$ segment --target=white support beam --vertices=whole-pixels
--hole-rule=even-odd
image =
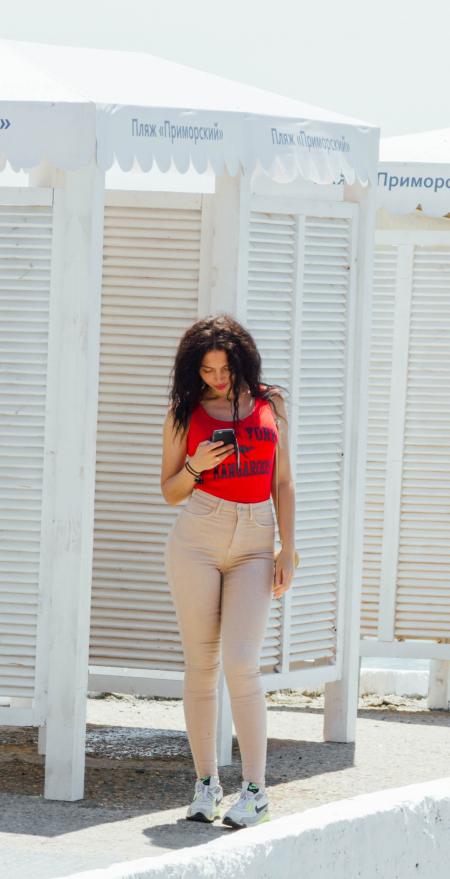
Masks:
[[[47,726],[43,725],[38,727],[38,754],[45,755],[46,749],[46,727]]]
[[[359,689],[359,654],[361,587],[363,560],[363,540],[364,494],[367,438],[369,350],[372,291],[373,254],[375,230],[376,192],[373,186],[362,187],[358,184],[347,188],[346,201],[359,201],[355,310],[353,329],[353,358],[349,368],[347,381],[351,382],[347,399],[353,409],[350,428],[351,436],[348,448],[349,463],[349,494],[347,539],[340,552],[345,552],[344,569],[346,573],[345,590],[339,609],[340,617],[338,624],[344,634],[340,648],[341,663],[340,668],[341,676],[339,680],[325,685],[325,701],[323,735],[325,741],[355,742]]]
[[[46,749],[45,797],[57,800],[78,800],[84,795],[86,697],[87,693],[94,508],[96,436],[97,421],[103,222],[104,176],[93,163],[79,171],[67,172],[58,181],[61,187],[55,191],[49,330],[46,432],[44,455],[44,491],[46,499],[41,538],[41,565],[48,592],[46,651],[41,650],[40,679],[46,686]],[[40,748],[45,746],[41,735]]]
[[[385,642],[372,638],[366,637],[361,639],[360,644],[360,655],[366,657],[376,657],[385,658],[389,657],[417,659],[431,659],[450,660],[450,643],[442,643],[425,640],[385,641]]]
[[[450,676],[450,661],[445,661],[433,659],[430,662],[429,689],[428,694],[427,705],[428,709],[441,709],[448,710],[450,706],[449,700],[450,694],[449,690]]]
[[[216,191],[211,200],[211,232],[212,238],[210,280],[210,292],[209,313],[214,314],[220,311],[224,311],[237,316],[237,298],[240,245],[240,174],[233,177],[225,173],[216,179]]]
[[[358,272],[359,212],[355,204],[352,222],[351,249],[349,263],[350,273],[348,297],[346,336],[347,340],[347,349],[346,376],[344,392],[344,415],[341,472],[340,533],[340,548],[338,570],[338,587],[336,601],[336,664],[337,670],[336,681],[343,675],[345,643],[348,635],[346,624],[345,608],[349,599],[348,594],[352,581],[349,575],[352,563],[351,551],[349,542],[352,538],[354,496],[354,447],[355,435],[354,424],[359,415],[354,406],[354,366],[357,355],[357,318],[359,301],[358,292],[359,279]]]

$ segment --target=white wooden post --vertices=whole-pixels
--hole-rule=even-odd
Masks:
[[[448,710],[450,706],[449,700],[450,694],[449,690],[450,676],[450,662],[431,658],[430,662],[429,685],[427,703],[428,709],[441,709]]]
[[[237,300],[240,242],[241,238],[240,219],[240,174],[233,177],[225,173],[216,179],[216,190],[211,204],[212,220],[212,244],[210,278],[210,313],[214,314],[219,311],[226,311],[237,316]]]
[[[46,750],[45,797],[58,800],[82,799],[84,792],[85,734],[93,536],[99,357],[104,187],[104,176],[92,162],[87,168],[65,173],[58,181],[62,186],[54,191],[54,225],[50,305],[44,486],[47,514],[43,517],[41,563],[45,569],[50,595],[46,655],[47,705],[46,730],[40,734],[39,749]]]
[[[359,201],[358,260],[354,346],[354,355],[350,370],[352,381],[353,417],[351,421],[350,454],[349,518],[346,543],[340,550],[347,553],[345,594],[341,607],[342,618],[340,622],[344,635],[342,646],[342,663],[340,678],[336,681],[325,684],[325,700],[323,733],[325,741],[350,742],[355,741],[359,690],[359,667],[360,615],[363,543],[364,492],[367,437],[369,351],[372,290],[372,266],[375,228],[376,194],[374,186],[363,187],[357,184],[348,188],[345,201]]]
[[[46,752],[46,725],[38,726],[38,754],[44,755]]]

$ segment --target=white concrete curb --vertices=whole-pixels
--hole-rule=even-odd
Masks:
[[[63,879],[197,879],[204,877],[226,879],[313,879],[409,879],[419,877],[425,879],[448,879],[450,872],[450,777],[434,781],[357,796],[284,817],[251,829],[227,832],[226,837],[195,847],[184,848],[174,853],[113,865],[108,868],[73,874]]]

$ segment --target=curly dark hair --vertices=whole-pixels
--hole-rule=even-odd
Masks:
[[[202,398],[204,387],[199,371],[204,355],[211,350],[222,350],[226,352],[231,376],[233,399],[233,426],[239,421],[239,394],[246,384],[254,398],[270,399],[274,391],[284,398],[286,389],[277,384],[261,383],[261,357],[251,334],[236,320],[229,314],[224,313],[213,316],[208,316],[195,322],[184,334],[180,340],[171,373],[172,382],[169,393],[170,404],[176,434],[181,430],[187,429],[192,412]],[[274,400],[271,404],[276,408]]]

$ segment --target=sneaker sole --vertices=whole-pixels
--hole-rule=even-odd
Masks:
[[[198,812],[193,815],[186,816],[186,820],[201,822],[206,823],[212,823],[217,818],[221,816],[216,814],[213,818],[209,818],[201,812]]]
[[[259,825],[260,824],[271,820],[268,812],[256,821],[247,824],[243,823],[241,824],[235,821],[229,817],[224,817],[222,821],[223,824],[238,829],[242,829]]]

